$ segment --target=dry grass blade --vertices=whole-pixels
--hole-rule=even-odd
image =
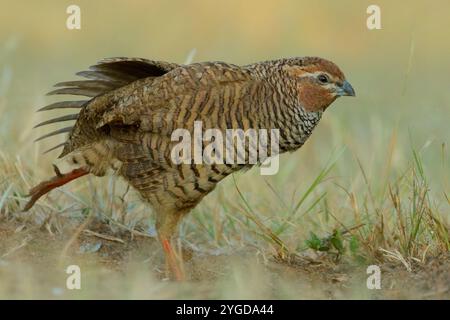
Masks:
[[[119,238],[99,233],[88,229],[84,229],[83,232],[89,235],[97,237],[105,240],[118,242],[124,244],[125,242],[125,241]]]
[[[412,271],[411,264],[408,262],[406,260],[401,254],[400,252],[396,250],[392,251],[387,250],[382,248],[378,249],[385,254],[385,257],[391,259],[399,261],[403,264],[408,272],[410,272]]]
[[[5,190],[0,198],[0,214],[2,211],[2,209],[5,203],[7,198],[8,198],[10,192],[11,192],[13,186],[11,183],[6,190],[6,192]]]
[[[1,254],[0,259],[3,259],[12,255],[12,254],[16,252],[27,245],[32,239],[32,237],[28,236],[26,236],[18,246],[12,248],[8,251],[2,255]]]

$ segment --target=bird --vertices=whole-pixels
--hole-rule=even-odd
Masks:
[[[63,148],[58,159],[70,164],[74,169],[63,174],[54,163],[55,176],[39,184],[30,190],[24,210],[29,210],[41,196],[60,186],[89,174],[100,177],[113,173],[124,178],[140,195],[155,214],[155,224],[159,240],[162,245],[169,273],[174,280],[184,280],[185,276],[174,248],[179,222],[222,180],[234,172],[247,169],[253,166],[246,157],[243,163],[175,163],[170,155],[175,143],[171,138],[173,131],[180,128],[193,133],[195,122],[200,121],[205,129],[217,129],[220,133],[230,129],[275,129],[279,130],[278,153],[293,152],[303,145],[319,122],[324,112],[339,96],[355,96],[354,89],[336,64],[324,58],[307,56],[269,60],[241,66],[218,61],[181,64],[137,58],[120,57],[103,59],[85,71],[76,73],[84,80],[61,82],[48,95],[71,95],[87,97],[82,100],[72,100],[56,102],[37,110],[76,109],[75,113],[44,121],[35,127],[67,121],[76,121],[71,125],[39,137],[36,141],[67,132],[67,140],[47,151]],[[246,144],[244,152],[248,155],[252,148]]]

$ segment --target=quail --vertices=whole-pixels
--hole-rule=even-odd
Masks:
[[[179,128],[192,133],[196,122],[201,121],[204,130],[215,129],[224,133],[229,129],[278,129],[279,135],[277,142],[279,153],[297,150],[304,144],[321,118],[324,111],[340,96],[355,96],[354,90],[337,65],[330,61],[319,57],[296,57],[260,62],[243,66],[220,62],[204,62],[185,65],[137,58],[112,58],[102,60],[88,70],[77,73],[83,80],[58,83],[55,90],[49,93],[87,97],[83,100],[56,102],[38,110],[75,109],[75,113],[42,122],[38,126],[68,121],[75,121],[73,125],[49,133],[36,140],[67,132],[69,136],[65,142],[49,150],[63,148],[59,158],[74,166],[73,170],[62,174],[55,165],[55,176],[31,189],[29,201],[24,208],[28,211],[40,197],[55,188],[88,174],[103,176],[112,171],[125,179],[152,208],[156,216],[156,227],[171,274],[178,280],[185,278],[172,245],[179,222],[189,212],[223,179],[232,173],[252,166],[247,157],[250,152],[258,149],[259,145],[245,145],[244,161],[231,163],[220,161],[206,163],[174,161],[172,151],[176,142],[172,138],[172,133]]]

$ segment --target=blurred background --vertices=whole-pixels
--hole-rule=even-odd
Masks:
[[[40,153],[65,138],[59,137],[35,144],[32,139],[50,130],[46,128],[32,129],[35,124],[50,117],[49,113],[34,113],[36,109],[57,100],[45,95],[55,83],[76,79],[75,72],[84,70],[102,58],[120,56],[137,57],[183,63],[192,52],[194,62],[219,60],[236,64],[247,64],[264,60],[307,55],[324,57],[338,64],[356,91],[356,98],[340,98],[329,108],[311,138],[300,151],[282,157],[278,176],[261,177],[257,168],[243,175],[236,175],[236,181],[254,212],[262,216],[269,225],[279,223],[277,215],[283,216],[284,205],[295,206],[316,177],[333,160],[334,168],[301,207],[304,212],[286,237],[294,246],[305,241],[309,231],[328,232],[338,223],[322,214],[330,211],[343,222],[354,221],[352,204],[348,202],[347,193],[355,194],[361,208],[369,215],[373,212],[367,208],[368,183],[380,208],[384,208],[387,186],[401,177],[414,162],[413,149],[420,155],[435,210],[449,221],[449,160],[448,155],[450,108],[450,2],[446,0],[422,1],[352,0],[288,1],[216,1],[212,0],[166,1],[120,1],[116,0],[76,1],[18,1],[0,0],[0,150],[4,162],[11,161],[11,167],[22,165],[27,168],[24,175],[15,174],[0,176],[0,191],[5,192],[12,182],[25,190],[23,183],[33,184],[51,173],[51,163],[58,155],[57,151],[44,155]],[[208,233],[212,211],[219,216],[238,211],[232,204],[241,201],[231,177],[205,200],[188,219],[182,233],[198,242],[208,242],[215,234]],[[71,3],[81,7],[81,30],[67,30],[66,25],[66,9]],[[371,3],[381,7],[381,30],[368,30],[366,9]],[[405,202],[409,199],[409,188],[405,193]],[[88,191],[80,191],[82,196],[88,197]],[[225,244],[216,238],[219,247]]]
[[[395,132],[399,139],[394,158],[394,166],[405,157],[411,142],[421,147],[428,141],[433,143],[425,157],[437,156],[440,145],[448,140],[450,51],[448,14],[450,7],[449,1],[412,1],[408,2],[376,1],[381,9],[382,30],[368,30],[366,26],[366,8],[374,1],[197,1],[75,1],[81,7],[81,30],[67,30],[66,25],[66,9],[73,1],[45,1],[34,2],[1,0],[0,23],[0,149],[25,158],[29,161],[38,161],[38,157],[30,158],[30,154],[38,155],[36,148],[44,151],[45,144],[33,144],[31,138],[40,132],[28,131],[42,114],[33,114],[35,109],[52,101],[44,95],[54,83],[75,78],[74,73],[83,70],[103,57],[120,56],[140,57],[183,63],[191,51],[195,49],[194,61],[218,60],[238,64],[246,64],[258,61],[293,56],[316,55],[337,62],[357,91],[357,99],[339,99],[330,109],[308,145],[313,149],[321,149],[324,157],[333,147],[345,145],[354,153],[365,163],[383,160],[391,135]],[[39,158],[47,162],[53,155]]]

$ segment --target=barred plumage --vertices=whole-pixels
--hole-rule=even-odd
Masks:
[[[26,208],[30,208],[41,195],[55,187],[80,176],[80,170],[100,176],[104,175],[110,167],[120,165],[118,173],[130,183],[155,210],[157,218],[157,229],[173,271],[181,278],[170,244],[179,220],[188,212],[223,179],[232,172],[252,166],[248,159],[251,151],[258,151],[259,145],[246,144],[244,153],[237,155],[246,159],[244,163],[188,164],[176,164],[170,156],[175,143],[170,137],[175,129],[184,129],[193,134],[195,121],[201,121],[204,130],[216,129],[225,134],[227,129],[280,129],[279,152],[296,150],[303,145],[320,119],[323,111],[340,95],[354,95],[354,91],[336,65],[322,58],[306,57],[261,62],[241,67],[221,62],[208,62],[185,65],[140,59],[120,58],[106,59],[87,70],[77,74],[90,80],[62,82],[49,94],[66,94],[88,96],[91,100],[59,102],[43,108],[39,111],[63,108],[80,108],[79,114],[73,114],[45,121],[37,126],[76,119],[75,126],[55,131],[36,140],[64,132],[70,132],[61,155],[77,167],[76,171],[63,175],[57,172],[56,177],[32,190],[32,198]],[[237,152],[237,146],[233,144],[233,151]]]

